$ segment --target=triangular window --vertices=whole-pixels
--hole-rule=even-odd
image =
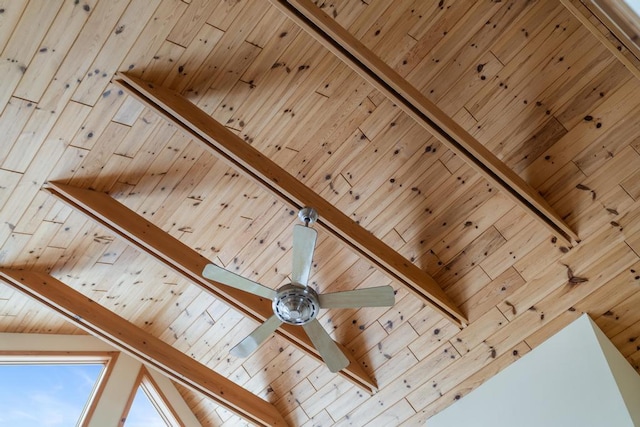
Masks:
[[[163,417],[147,395],[142,387],[139,386],[124,424],[125,427],[145,427],[168,426]]]
[[[179,421],[174,411],[160,391],[157,385],[146,370],[142,369],[137,389],[132,398],[131,404],[126,414],[123,418],[124,422],[123,427],[170,427],[183,425]]]

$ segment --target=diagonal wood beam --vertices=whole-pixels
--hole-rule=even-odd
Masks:
[[[462,158],[487,180],[496,186],[555,235],[569,245],[578,241],[578,236],[537,192],[464,129],[448,116],[417,89],[406,80],[339,24],[326,14],[310,0],[270,0],[272,4],[291,19],[376,88],[451,150]]]
[[[116,348],[157,369],[176,382],[204,395],[250,422],[265,426],[287,426],[285,420],[272,404],[267,402],[166,343],[148,333],[58,280],[46,274],[23,270],[0,269],[0,277],[5,283],[50,308],[70,322]]]
[[[466,318],[430,275],[420,269],[371,233],[366,230],[338,209],[257,150],[178,93],[131,76],[119,74],[116,82],[130,94],[202,143],[213,153],[229,162],[232,167],[262,186],[288,205],[300,209],[305,206],[310,206],[316,209],[320,217],[318,224],[331,234],[339,239],[390,277],[406,287],[408,291],[419,297],[426,303],[458,326],[464,326],[468,322]]]
[[[210,261],[191,248],[106,194],[49,181],[44,188],[65,203],[116,234],[141,251],[150,255],[175,272],[203,289],[245,315],[261,323],[273,315],[271,301],[230,287],[221,283],[205,280],[201,274],[204,268]],[[338,374],[371,394],[377,387],[375,382],[355,359],[351,352],[339,345],[350,361],[350,365]],[[276,333],[298,348],[322,363],[321,357],[302,328],[286,324],[277,329]]]
[[[560,0],[564,7],[579,20],[581,24],[629,70],[636,78],[640,80],[640,46],[630,36],[631,32],[629,27],[623,29],[618,26],[618,21],[622,18],[619,14],[628,7],[624,2],[597,1],[573,0]],[[623,16],[629,20],[628,25],[640,26],[640,18],[633,18],[633,12],[628,16]],[[592,19],[597,20],[592,23]]]

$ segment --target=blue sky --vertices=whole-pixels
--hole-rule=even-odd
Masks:
[[[133,403],[125,423],[125,427],[145,427],[166,426],[166,425],[149,399],[141,388],[139,388],[134,399]]]
[[[46,427],[62,427],[75,426],[87,400],[100,373],[104,366],[100,364],[66,365],[0,365],[0,426],[23,427],[41,426]]]

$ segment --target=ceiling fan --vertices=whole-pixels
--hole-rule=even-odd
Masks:
[[[352,308],[393,306],[395,300],[394,291],[391,286],[385,286],[322,294],[316,293],[308,284],[317,236],[317,231],[309,226],[318,220],[318,214],[314,209],[309,207],[301,209],[298,215],[305,225],[295,225],[293,231],[292,253],[293,257],[291,283],[286,284],[275,290],[236,274],[214,264],[206,265],[202,274],[204,278],[215,281],[240,290],[272,300],[273,315],[229,351],[235,357],[247,357],[263,343],[283,323],[302,326],[331,372],[338,372],[349,365],[349,360],[332,339],[316,318],[320,309],[337,308]]]

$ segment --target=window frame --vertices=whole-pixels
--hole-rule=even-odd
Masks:
[[[139,389],[143,391],[151,403],[155,408],[168,427],[185,427],[175,409],[174,409],[166,395],[162,392],[161,388],[155,380],[149,370],[143,365],[140,370],[134,386],[131,391],[129,398],[122,415],[119,427],[126,426],[126,421],[136,395]]]
[[[22,366],[35,365],[67,365],[90,364],[102,364],[103,368],[98,377],[90,393],[78,419],[76,426],[82,427],[86,427],[93,415],[107,383],[119,354],[117,351],[105,352],[93,352],[89,351],[85,352],[43,351],[30,351],[0,350],[0,365],[18,365]]]
[[[0,332],[0,364],[54,364],[104,363],[105,367],[102,371],[76,426],[83,427],[101,427],[106,425],[121,426],[124,422],[139,386],[143,389],[162,417],[173,427],[202,427],[192,411],[182,397],[171,380],[160,372],[146,365],[137,359],[112,347],[99,339],[89,335],[30,334]]]

